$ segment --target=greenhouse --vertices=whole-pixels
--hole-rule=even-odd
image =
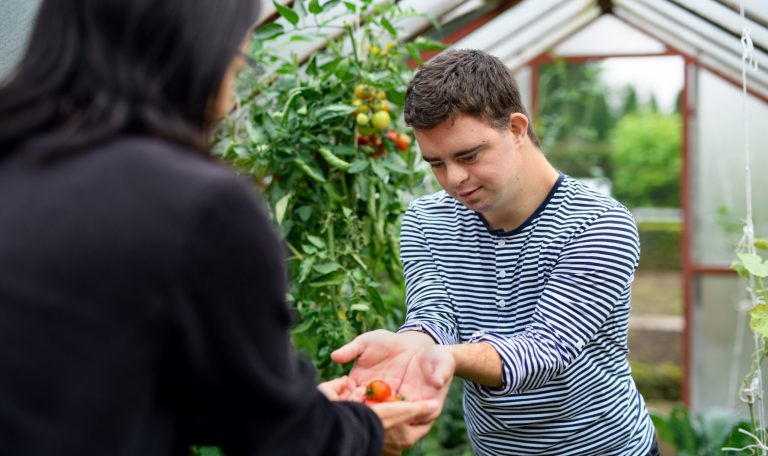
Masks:
[[[247,54],[251,64],[236,79],[234,106],[215,129],[209,146],[222,161],[252,182],[262,195],[288,251],[289,288],[288,303],[295,317],[292,333],[294,346],[315,365],[320,382],[348,373],[352,365],[332,363],[330,353],[364,333],[381,328],[396,332],[408,317],[406,282],[402,261],[407,253],[407,207],[417,198],[440,190],[440,178],[421,157],[426,139],[405,123],[406,89],[414,74],[434,57],[455,50],[477,49],[498,58],[513,74],[541,151],[554,168],[602,195],[613,197],[630,211],[640,233],[639,265],[633,275],[627,342],[633,378],[649,409],[663,454],[768,454],[768,420],[764,400],[768,329],[768,186],[764,181],[768,166],[768,4],[764,0],[283,0],[264,3]],[[464,419],[472,382],[455,379],[433,430],[404,455],[500,454],[467,439],[466,426],[482,429],[485,423]],[[0,80],[12,77],[23,54],[40,0],[6,0],[0,7]],[[193,452],[217,451],[211,447],[194,447]]]

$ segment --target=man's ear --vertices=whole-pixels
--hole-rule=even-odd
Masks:
[[[508,129],[509,127],[509,131],[517,137],[521,139],[527,135],[527,133],[529,122],[528,118],[523,114],[518,112],[514,112],[510,114]]]

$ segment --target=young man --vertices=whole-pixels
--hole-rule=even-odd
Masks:
[[[631,283],[639,258],[639,242],[635,222],[626,208],[554,169],[542,154],[513,77],[501,61],[478,50],[444,52],[429,62],[410,82],[405,103],[405,120],[413,127],[419,147],[444,191],[414,200],[405,215],[401,233],[401,254],[406,282],[407,317],[398,334],[378,331],[362,335],[333,355],[340,362],[358,358],[351,376],[359,382],[372,375],[400,375],[411,389],[437,367],[416,364],[416,355],[437,342],[453,355],[456,374],[465,380],[464,410],[467,429],[475,452],[480,455],[658,455],[652,424],[644,402],[629,373],[627,338]],[[425,380],[420,385],[426,396],[438,394],[441,382]]]

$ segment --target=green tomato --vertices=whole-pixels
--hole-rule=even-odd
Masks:
[[[356,117],[356,121],[358,126],[365,126],[369,124],[370,120],[367,114],[363,113],[359,113]]]
[[[390,121],[390,117],[388,112],[381,110],[375,113],[372,118],[372,123],[375,128],[381,130],[388,128]]]

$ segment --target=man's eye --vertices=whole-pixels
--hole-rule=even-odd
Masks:
[[[476,160],[477,158],[477,154],[470,154],[472,155],[468,155],[461,158],[465,162],[472,162]]]
[[[429,162],[430,167],[433,168],[438,168],[443,166],[443,163],[441,162]]]

